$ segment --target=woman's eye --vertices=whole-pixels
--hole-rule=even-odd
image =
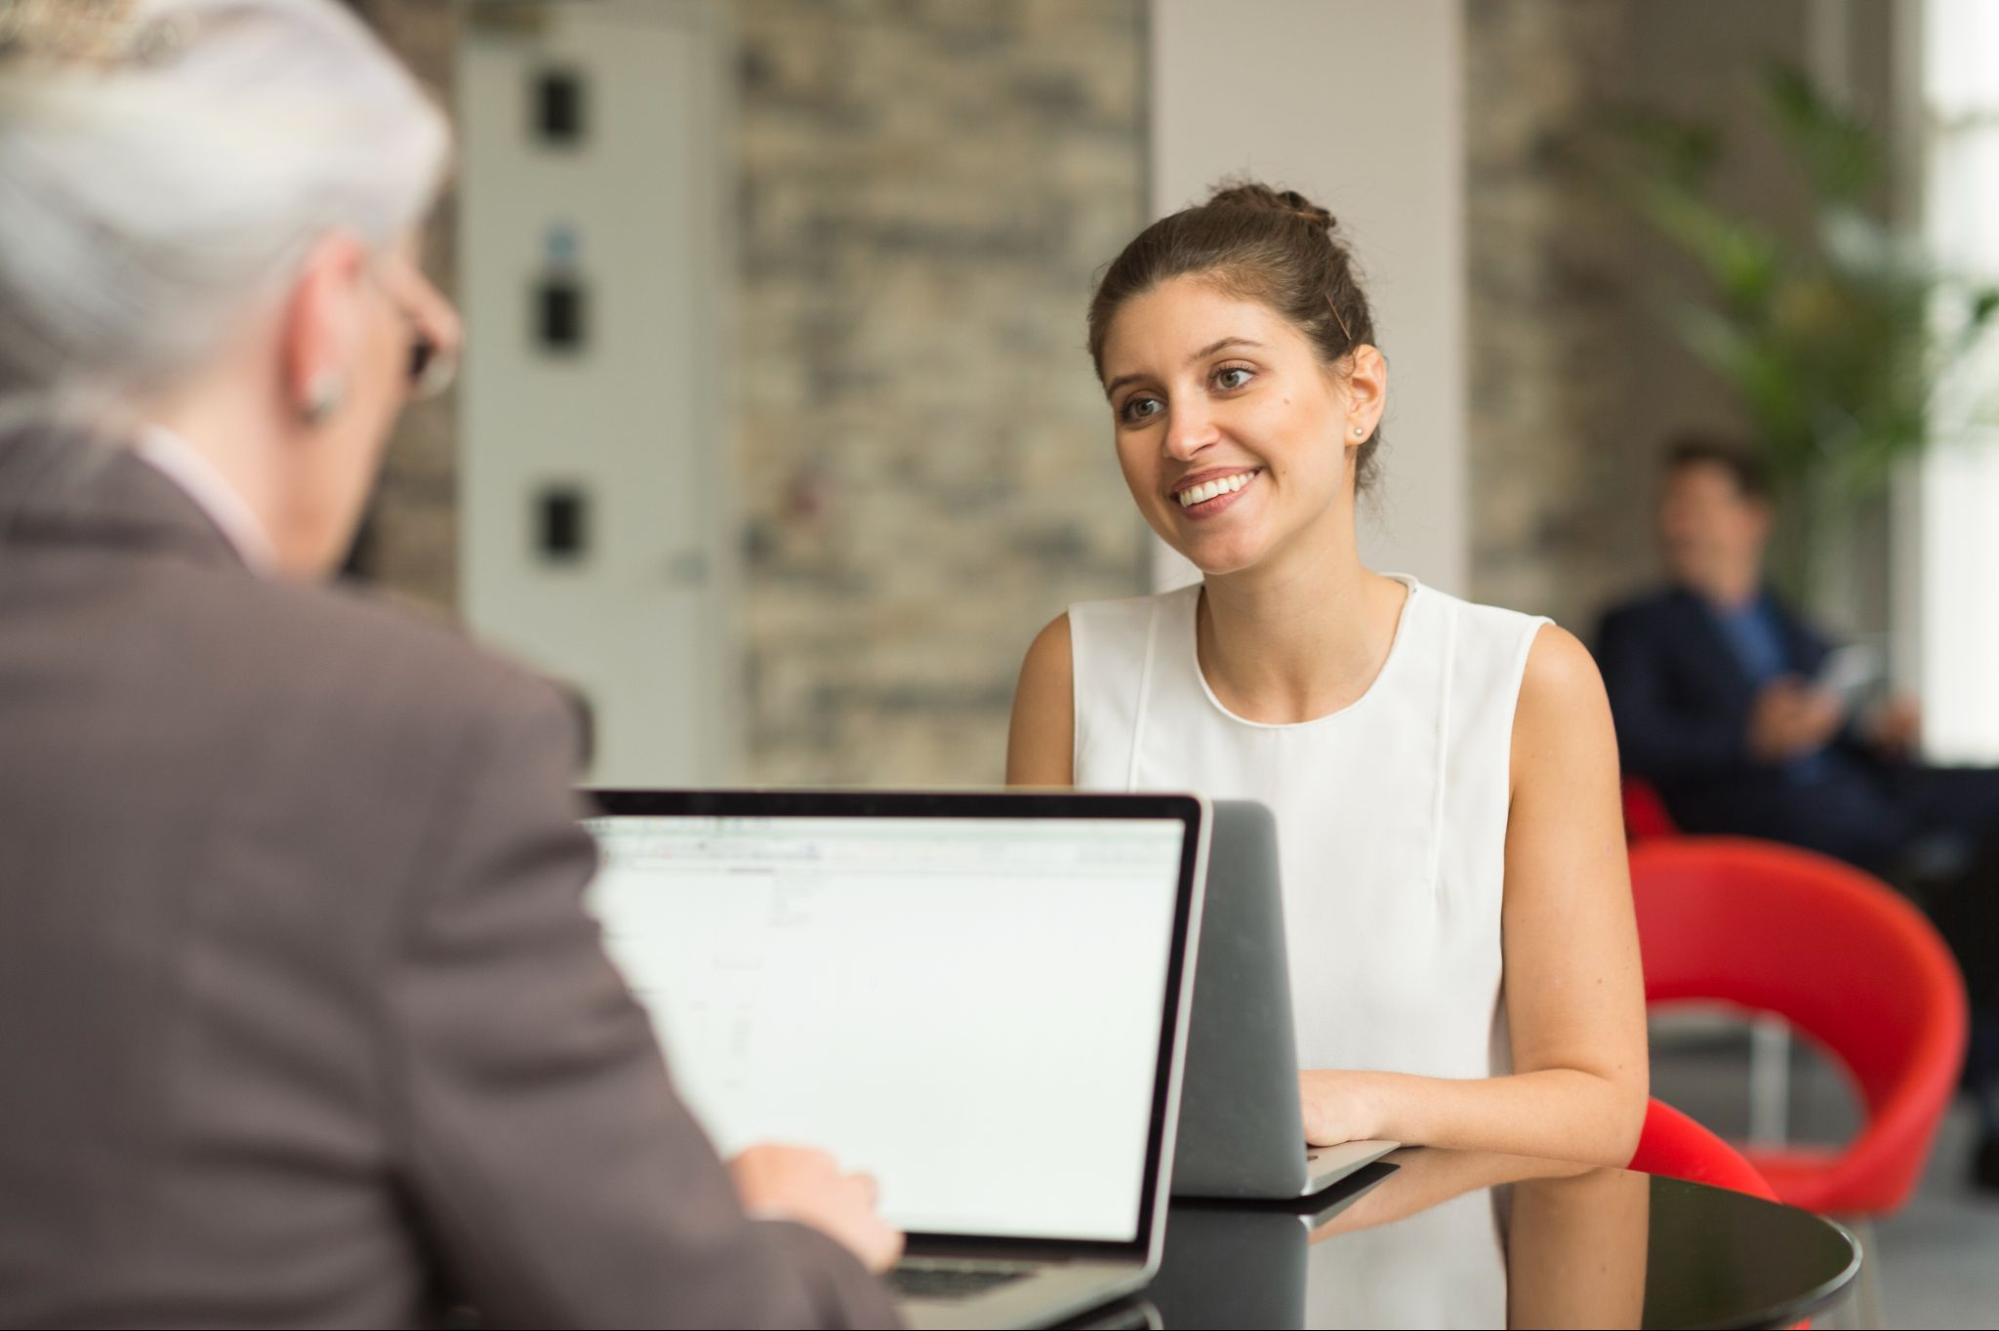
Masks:
[[[1120,410],[1119,415],[1124,422],[1132,424],[1140,423],[1155,416],[1164,407],[1158,398],[1147,395],[1137,395],[1127,400]]]
[[[1244,367],[1226,367],[1217,371],[1214,377],[1215,384],[1225,390],[1233,390],[1246,386],[1254,376],[1252,371]]]

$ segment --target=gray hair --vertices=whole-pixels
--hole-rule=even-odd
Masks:
[[[404,68],[350,12],[328,0],[145,0],[97,6],[83,23],[73,2],[48,7],[70,21],[0,32],[0,412],[97,413],[171,386],[203,366],[244,322],[279,298],[313,243],[338,230],[384,252],[429,210],[447,165],[450,135],[443,117]]]

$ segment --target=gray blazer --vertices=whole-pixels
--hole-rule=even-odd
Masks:
[[[579,898],[595,864],[571,788],[575,721],[552,688],[444,630],[357,596],[256,578],[181,491],[130,453],[40,431],[0,437],[0,1325],[414,1325],[469,1304],[487,1325],[824,1326],[892,1323],[886,1293],[840,1246],[804,1226],[747,1220],[712,1149],[670,1087],[646,1017],[609,963]]]

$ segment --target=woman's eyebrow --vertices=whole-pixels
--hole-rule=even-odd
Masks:
[[[1198,350],[1187,357],[1185,363],[1192,364],[1211,356],[1222,350],[1234,347],[1262,348],[1263,344],[1244,337],[1230,336],[1218,340]],[[1107,397],[1114,394],[1119,388],[1148,377],[1142,374],[1135,373],[1118,376],[1107,383],[1104,388]]]
[[[1192,364],[1230,347],[1247,347],[1260,348],[1264,345],[1251,339],[1238,336],[1231,336],[1222,338],[1191,354],[1187,359],[1187,364]]]

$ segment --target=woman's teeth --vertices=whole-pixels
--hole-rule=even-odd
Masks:
[[[1206,482],[1179,492],[1176,497],[1183,508],[1207,501],[1220,495],[1241,490],[1253,477],[1255,472],[1244,472]]]

